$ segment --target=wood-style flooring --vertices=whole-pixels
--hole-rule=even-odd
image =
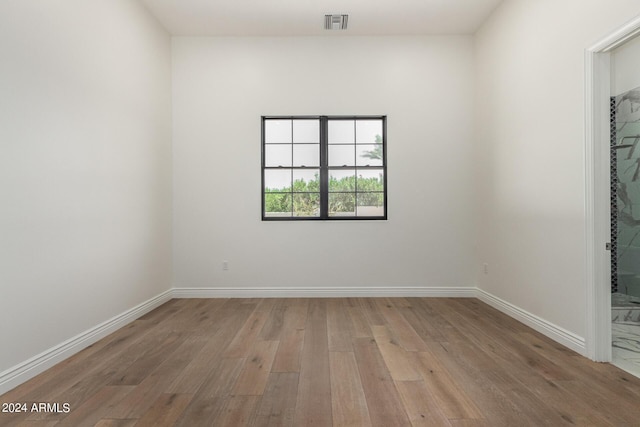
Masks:
[[[0,426],[97,426],[101,427],[156,426],[428,426],[640,426],[640,380],[610,365],[592,362],[475,299],[381,298],[344,298],[340,299],[176,299],[169,302],[4,395],[0,396],[0,402],[69,404],[69,413],[31,412],[16,414],[0,413]]]

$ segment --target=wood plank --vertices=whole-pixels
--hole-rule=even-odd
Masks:
[[[147,412],[144,414],[136,425],[136,427],[156,427],[173,426],[189,404],[193,396],[188,394],[183,394],[165,393],[158,398]]]
[[[420,374],[409,361],[409,352],[400,346],[394,337],[392,337],[387,327],[383,326],[373,325],[371,328],[379,350],[390,373],[392,378],[397,381],[416,381],[422,379]]]
[[[110,382],[109,385],[138,385],[146,378],[161,364],[184,342],[185,338],[183,335],[173,332],[168,335],[158,346],[150,348],[144,355],[136,360],[121,373]]]
[[[248,354],[270,315],[270,311],[255,309],[244,324],[234,337],[232,341],[222,356],[228,358],[245,358]]]
[[[457,419],[459,420],[448,420],[452,427],[493,427],[487,421],[483,420]]]
[[[465,305],[454,301],[447,301],[449,309],[448,315],[456,325],[465,325],[465,329],[459,328],[468,338],[480,347],[484,348],[496,358],[506,363],[511,363],[516,360],[534,370],[548,380],[569,380],[574,379],[569,373],[521,341],[518,334],[508,333],[475,313],[468,310]],[[487,346],[487,342],[496,343],[491,347]]]
[[[273,427],[277,426],[288,427],[294,426],[295,409],[296,403],[299,375],[292,372],[290,373],[271,373],[264,392],[253,423],[253,427]]]
[[[369,325],[385,325],[385,320],[379,310],[376,303],[377,298],[354,298],[355,302],[360,311],[365,317]]]
[[[96,366],[88,367],[87,372],[79,377],[79,381],[70,385],[63,379],[64,389],[59,389],[63,386],[54,385],[51,391],[45,395],[43,401],[63,402],[68,403],[72,408],[76,408],[115,379],[120,377],[135,361],[147,354],[155,351],[158,345],[164,342],[168,334],[164,331],[152,329],[144,334],[142,338],[126,348],[122,348],[113,356],[98,361]],[[50,419],[55,415],[48,413],[31,414],[31,419]]]
[[[124,398],[133,390],[134,386],[105,386],[92,396],[80,405],[76,407],[71,407],[69,414],[60,421],[56,426],[64,427],[66,426],[73,427],[85,425],[95,425],[108,412],[109,408],[117,403]]]
[[[527,419],[534,425],[569,425],[573,424],[573,420],[569,417],[557,412],[551,407],[544,402],[529,389],[528,385],[523,384],[515,378],[511,372],[507,371],[490,372],[488,378],[503,394],[509,398],[512,405]]]
[[[428,389],[424,381],[396,381],[395,383],[402,400],[405,410],[413,427],[422,426],[450,426],[450,422],[441,411],[438,403]]]
[[[410,422],[406,413],[403,408],[402,402],[387,368],[376,344],[375,340],[368,338],[357,338],[353,340],[354,351],[368,408],[371,421],[373,425],[386,426],[409,426]]]
[[[54,401],[73,386],[79,383],[86,382],[87,378],[95,376],[97,372],[112,364],[116,359],[119,366],[127,365],[127,361],[122,359],[121,354],[132,348],[139,352],[144,352],[148,345],[145,341],[147,335],[152,331],[154,325],[136,320],[92,345],[75,355],[32,379],[24,384],[4,395],[9,402],[27,402]]]
[[[367,318],[359,307],[346,306],[348,316],[351,322],[351,334],[352,338],[371,337],[372,335]]]
[[[180,427],[205,426],[211,426],[215,425],[214,422],[223,409],[226,403],[226,398],[220,397],[212,397],[205,400],[204,399],[192,400],[191,402],[176,421],[175,426]]]
[[[211,331],[208,341],[204,347],[196,354],[192,356],[192,360],[174,382],[166,391],[171,393],[190,394],[196,393],[212,370],[212,365],[221,358],[223,353],[240,328],[246,321],[250,314],[256,308],[250,305],[236,307],[231,311],[227,312],[226,318],[216,328]]]
[[[405,319],[422,339],[426,343],[433,341],[440,342],[445,340],[436,323],[432,318],[425,316],[423,311],[416,302],[419,298],[407,298],[405,303],[396,309]]]
[[[177,311],[165,316],[158,316],[154,323],[157,323],[155,330],[164,332],[168,334],[172,332],[192,330],[197,328],[198,324],[204,316],[200,313],[207,313],[212,311],[212,307],[222,304],[222,300],[216,299],[194,299],[188,307],[185,302],[180,302],[180,306],[174,305],[173,309],[177,307]]]
[[[569,396],[571,395],[585,403],[588,407],[592,408],[598,416],[605,420],[608,424],[617,426],[622,425],[633,425],[633,423],[628,424],[630,418],[640,419],[640,407],[637,401],[631,402],[623,398],[619,398],[619,404],[616,405],[611,402],[607,403],[602,398],[603,395],[607,395],[607,392],[597,385],[592,384],[588,386],[582,381],[571,380],[573,381],[559,381],[554,383],[563,390],[565,395]]]
[[[352,352],[330,352],[330,359],[331,385],[331,395],[333,419],[333,424],[337,426],[370,426],[371,422],[366,400],[360,379],[358,368],[355,358]]]
[[[610,425],[607,421],[599,415],[588,405],[583,400],[572,395],[567,395],[560,389],[559,384],[544,378],[537,370],[522,369],[522,364],[515,358],[501,364],[504,371],[509,373],[511,377],[517,380],[522,384],[547,406],[559,415],[562,419],[567,420],[578,425]],[[575,353],[570,356],[568,352],[563,352],[563,357],[575,358]],[[593,372],[589,372],[589,377],[594,376]],[[570,377],[576,376],[571,374]]]
[[[445,318],[442,312],[444,310],[446,315],[446,308],[441,307],[443,298],[420,298],[413,301],[414,314],[420,318],[424,324],[429,324],[436,328],[441,337],[442,338],[436,341],[451,343],[461,341],[468,341],[468,338],[464,335],[451,323]]]
[[[138,318],[137,320],[149,322],[156,325],[164,321],[168,318],[172,317],[184,309],[187,303],[192,307],[194,300],[189,301],[177,299],[172,299]]]
[[[593,382],[594,384],[605,387],[607,391],[612,393],[621,392],[628,396],[636,396],[636,399],[640,399],[640,378],[634,376],[617,368],[610,364],[593,362],[579,355],[571,350],[556,343],[534,331],[531,330],[527,333],[518,334],[519,339],[533,350],[540,353],[576,378],[586,382],[585,386],[589,388],[589,383]]]
[[[131,350],[144,352],[148,344],[148,337],[152,330],[152,324],[135,321],[101,340],[77,354],[32,379],[27,383],[2,396],[3,402],[62,402],[69,403],[72,408],[78,407],[83,401],[90,397],[106,384],[114,372],[127,367],[128,363],[132,363],[130,355],[121,356]],[[42,413],[31,413],[25,414],[16,413],[12,414],[0,414],[0,425],[7,426],[13,426],[29,417],[31,421],[55,419],[56,414]]]
[[[240,427],[252,425],[252,422],[255,411],[260,400],[260,396],[254,396],[246,395],[244,396],[234,396],[227,399],[226,404],[221,413],[215,421],[213,425],[223,427]]]
[[[237,381],[233,390],[233,395],[261,395],[266,385],[274,358],[278,347],[278,341],[257,341],[246,359],[243,369]]]
[[[386,321],[386,323],[394,336],[398,344],[408,351],[426,351],[427,347],[425,343],[412,327],[411,325],[393,305],[393,299],[385,298],[376,299],[376,304],[380,312]]]
[[[449,419],[483,419],[482,414],[472,400],[430,352],[420,352],[411,355],[410,363],[419,371],[426,387],[434,398],[443,414]]]
[[[192,308],[189,313],[182,314],[168,325],[164,327],[171,331],[180,332],[188,337],[203,336],[208,336],[211,330],[217,328],[219,324],[224,322],[229,313],[237,310],[240,306],[235,299],[222,299],[216,298],[214,299],[204,299]]]
[[[123,400],[108,412],[108,417],[116,419],[140,418],[161,395],[166,392],[169,386],[181,375],[192,360],[194,354],[196,354],[206,345],[206,338],[201,336],[197,336],[188,339],[163,363],[160,365],[146,378]]]
[[[272,366],[272,372],[300,372],[300,366],[305,330],[303,329],[289,329],[284,332],[278,348],[274,362]]]
[[[223,359],[211,366],[211,370],[205,377],[191,402],[182,415],[178,420],[177,425],[187,427],[205,425],[213,425],[214,421],[222,410],[226,402],[225,399],[231,395],[231,391],[237,381],[244,364],[244,359]]]
[[[53,427],[59,422],[56,420],[25,420],[16,425],[18,426],[16,427]]]
[[[4,402],[24,402],[30,400],[30,396],[37,396],[42,394],[44,390],[49,389],[52,384],[60,382],[62,375],[66,374],[67,378],[71,377],[82,369],[78,365],[90,366],[89,358],[108,344],[108,338],[115,339],[116,335],[128,334],[134,335],[133,329],[136,322],[130,323],[128,329],[122,328],[105,338],[82,350],[78,353],[66,359],[33,378],[2,395]]]
[[[331,392],[326,312],[326,304],[324,300],[316,299],[310,301],[303,346],[294,426],[332,426]]]
[[[286,310],[284,314],[284,322],[283,329],[287,330],[304,329],[306,324],[310,299],[290,298],[292,299],[285,299]]]
[[[540,416],[527,407],[523,408],[518,406],[510,394],[510,390],[503,383],[500,379],[496,380],[495,375],[496,369],[487,369],[479,365],[474,364],[473,348],[466,348],[461,341],[455,343],[441,343],[440,347],[435,347],[430,350],[437,356],[440,363],[445,367],[455,382],[469,397],[478,408],[482,417],[491,425],[509,427],[516,425],[522,425],[524,419],[531,425],[540,425]],[[476,353],[482,353],[482,350],[476,349]]]
[[[351,338],[351,323],[346,314],[341,299],[327,299],[327,322],[328,344],[329,351],[352,351]]]
[[[300,359],[303,346],[304,334],[304,330],[307,318],[309,299],[286,299],[282,331],[280,335],[280,344],[272,368],[272,372],[300,372]]]
[[[138,419],[102,419],[97,423],[96,423],[94,427],[133,427],[138,421]]]
[[[259,339],[267,341],[272,341],[279,340],[284,328],[284,320],[285,314],[288,308],[284,299],[278,299],[268,317],[262,329],[259,334]]]
[[[457,386],[465,391],[469,397],[480,410],[482,418],[486,419],[491,425],[508,427],[521,424],[523,419],[519,413],[514,414],[508,400],[485,376],[491,370],[468,364],[467,359],[460,354],[464,347],[458,347],[461,343],[455,343],[440,343],[440,346],[434,346],[429,350],[437,359],[437,363],[445,368]]]
[[[533,394],[562,418],[572,424],[578,425],[601,426],[605,426],[614,425],[602,415],[602,411],[597,411],[583,399],[578,396],[568,395],[562,386],[552,381],[547,380],[536,375],[523,375],[517,372],[511,373]]]
[[[522,323],[481,301],[474,298],[456,298],[455,301],[451,298],[449,302],[454,302],[456,305],[464,307],[468,311],[476,313],[478,318],[486,319],[494,324],[503,326],[504,330],[515,334],[529,331],[532,329]]]

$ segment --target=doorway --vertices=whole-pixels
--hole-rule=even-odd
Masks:
[[[618,167],[617,158],[629,155],[612,146],[621,142],[617,135],[619,124],[616,119],[611,117],[611,112],[623,98],[612,98],[615,83],[612,66],[612,57],[617,49],[634,39],[640,32],[640,17],[637,18],[605,37],[586,51],[585,62],[586,89],[585,93],[586,109],[585,149],[586,205],[587,242],[586,246],[587,310],[587,335],[585,340],[587,354],[592,360],[607,362],[613,361],[612,342],[612,300],[613,290],[620,290],[622,282],[618,273],[622,271],[619,244],[614,247],[611,243],[619,243],[616,238],[620,235],[612,220],[628,220],[629,206],[624,213],[617,208],[626,205],[618,196],[626,197],[620,189],[618,176],[612,177],[612,159]]]

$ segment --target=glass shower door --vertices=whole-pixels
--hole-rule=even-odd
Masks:
[[[612,167],[612,196],[612,210],[616,219],[612,229],[612,264],[615,268],[615,276],[612,281],[613,290],[620,294],[636,298],[640,301],[640,87],[615,97],[615,129],[612,129]]]
[[[614,364],[640,377],[640,87],[611,99],[611,244],[612,326],[612,355]]]

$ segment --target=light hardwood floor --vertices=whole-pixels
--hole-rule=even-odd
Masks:
[[[177,299],[169,302],[1,397],[0,402],[70,404],[69,413],[0,414],[0,426],[267,426],[512,426],[640,426],[640,380],[608,364],[595,364],[475,299],[377,298],[348,298],[340,299]]]

